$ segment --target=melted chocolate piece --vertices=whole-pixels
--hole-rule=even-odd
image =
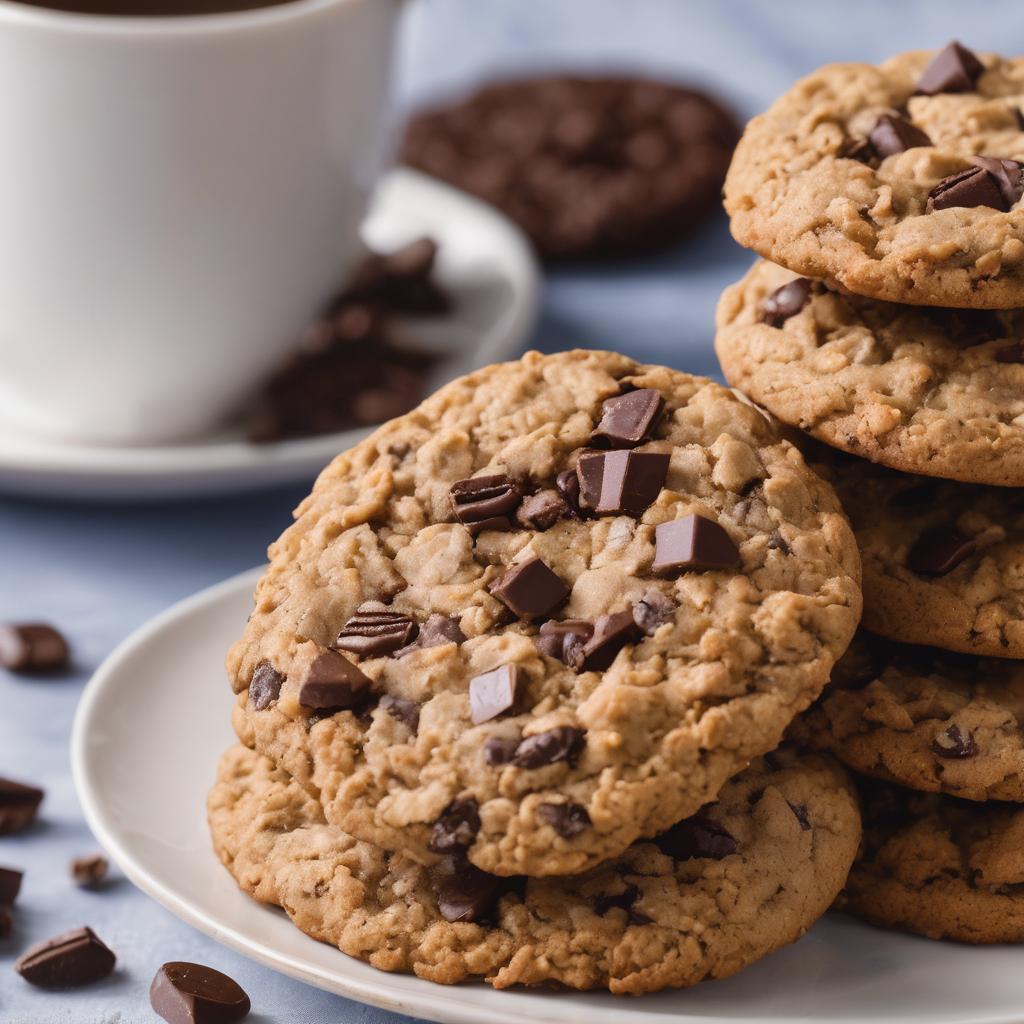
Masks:
[[[655,588],[649,588],[631,610],[635,622],[639,629],[648,636],[652,636],[660,626],[668,622],[674,621],[675,613],[678,607],[677,603],[661,591]]]
[[[518,744],[512,763],[521,768],[532,769],[564,761],[574,766],[585,744],[585,731],[580,729],[571,727],[559,727],[527,737]]]
[[[523,528],[541,531],[549,529],[573,511],[560,493],[553,489],[545,489],[524,499],[516,514],[516,520]]]
[[[571,513],[578,516],[581,512],[580,503],[581,492],[579,479],[575,470],[566,470],[559,473],[556,478],[556,487],[569,507]]]
[[[537,816],[538,820],[551,826],[560,837],[568,839],[574,837],[587,829],[591,824],[591,820],[587,811],[583,806],[573,803],[554,804],[550,803],[543,803],[537,809]]]
[[[512,763],[521,740],[513,738],[491,737],[485,741],[483,752],[484,760],[488,765],[497,766]]]
[[[454,874],[442,884],[438,892],[438,908],[443,918],[450,922],[475,922],[486,916],[493,909],[501,892],[503,880],[482,871],[472,865],[462,863]]]
[[[934,738],[931,744],[932,751],[943,758],[952,759],[966,759],[977,755],[977,746],[971,732],[963,730],[957,725],[953,724]]]
[[[584,620],[550,620],[541,626],[535,642],[541,652],[551,657],[567,663],[567,648],[584,645],[594,633],[594,625]]]

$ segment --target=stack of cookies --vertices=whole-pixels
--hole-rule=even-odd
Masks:
[[[726,203],[736,238],[764,258],[719,303],[716,348],[727,379],[781,421],[815,439],[805,450],[833,481],[854,528],[863,555],[864,631],[837,670],[835,686],[793,732],[807,746],[832,752],[873,782],[865,783],[865,843],[844,898],[849,909],[879,924],[971,942],[1024,941],[1024,664],[1024,500],[1016,489],[1024,485],[1024,179],[1024,59],[978,56],[955,42],[939,53],[908,53],[880,65],[830,65],[803,80],[748,126],[727,178]]]
[[[229,656],[239,746],[226,753],[208,806],[216,850],[246,892],[285,909],[298,928],[384,970],[410,971],[441,984],[479,976],[499,988],[546,983],[636,994],[726,976],[800,936],[840,893],[861,840],[860,816],[853,784],[835,759],[779,745],[792,720],[817,699],[854,635],[862,608],[856,540],[833,492],[760,410],[711,381],[603,352],[577,351],[489,367],[454,382],[331,463],[276,544],[243,635]]]

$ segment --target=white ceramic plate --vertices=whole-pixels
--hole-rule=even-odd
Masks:
[[[533,326],[537,311],[539,274],[530,246],[518,228],[492,208],[436,180],[407,169],[390,171],[378,187],[362,235],[373,250],[388,251],[425,234],[439,242],[437,277],[456,300],[450,316],[405,319],[402,334],[429,351],[448,353],[429,379],[430,390],[472,369],[518,355]],[[132,448],[77,445],[35,438],[0,420],[0,492],[72,499],[151,499],[220,493],[309,480],[337,453],[351,446],[371,431],[362,429],[269,445],[250,445],[239,426],[186,443]]]
[[[228,720],[233,700],[222,669],[224,653],[245,622],[259,570],[252,570],[181,602],[130,637],[103,664],[86,689],[75,723],[71,750],[76,783],[85,814],[98,840],[138,886],[191,925],[270,967],[324,989],[394,1011],[453,1024],[510,1024],[517,1021],[550,1024],[697,1024],[807,1022],[938,1024],[1007,1024],[1024,1020],[1024,955],[1019,947],[966,947],[878,931],[837,914],[820,921],[803,940],[729,980],[640,998],[544,991],[495,991],[481,983],[448,988],[406,976],[381,973],[301,934],[282,913],[244,897],[212,853],[205,824],[205,799],[220,753],[235,740]]]

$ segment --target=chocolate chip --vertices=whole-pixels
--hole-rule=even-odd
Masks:
[[[408,314],[437,315],[447,312],[452,304],[447,294],[437,286],[432,277],[438,246],[431,238],[422,237],[390,253],[371,255],[356,272],[351,283],[341,297],[340,302],[367,302],[381,305],[391,310]]]
[[[417,734],[420,714],[420,706],[417,702],[386,694],[381,699],[380,706],[392,717],[406,725],[413,734]]]
[[[964,47],[960,43],[953,41],[937,54],[925,68],[916,85],[916,94],[933,95],[940,93],[970,92],[974,90],[977,80],[984,71],[984,66],[974,53]]]
[[[1015,364],[1024,363],[1024,343],[1018,342],[995,351],[994,358],[996,362],[1007,364]]]
[[[651,587],[646,591],[638,602],[633,605],[632,612],[633,618],[639,629],[649,636],[653,635],[661,625],[674,620],[677,603],[659,590]]]
[[[787,320],[801,311],[810,299],[813,282],[806,278],[798,278],[777,289],[763,301],[761,309],[761,320],[772,328],[781,328]]]
[[[941,576],[950,572],[974,552],[977,545],[975,539],[967,537],[954,527],[940,526],[926,531],[910,549],[907,559],[907,567],[918,574]]]
[[[438,890],[438,908],[443,918],[450,922],[473,922],[485,917],[494,906],[501,891],[502,880],[479,870],[473,865],[463,864]]]
[[[1021,165],[1014,161],[975,157],[973,161],[975,165],[942,179],[929,192],[928,211],[958,208],[989,207],[1006,212],[1020,199],[1022,192],[1022,178]]]
[[[519,617],[531,620],[546,616],[567,600],[571,589],[537,556],[512,567],[489,587],[490,592]]]
[[[617,449],[632,448],[650,438],[664,404],[662,396],[656,389],[645,388],[636,390],[605,400],[602,406],[602,417],[591,438],[591,443]]]
[[[886,114],[880,116],[869,136],[870,144],[879,157],[883,158],[901,153],[912,148],[929,146],[933,144],[928,135],[910,122],[902,118]]]
[[[106,879],[109,869],[109,863],[106,857],[101,854],[94,854],[73,859],[70,865],[71,876],[76,885],[83,888],[93,888],[98,886]]]
[[[390,653],[412,642],[418,633],[418,627],[407,615],[389,611],[375,602],[361,604],[356,612],[345,624],[335,642],[336,647],[364,657],[376,657]]]
[[[988,172],[996,182],[1007,210],[1014,206],[1024,193],[1024,185],[1021,162],[1010,159],[1001,159],[983,156],[976,156],[971,158],[972,163]]]
[[[573,803],[554,804],[550,803],[543,803],[537,807],[537,818],[545,824],[550,825],[560,837],[568,839],[574,837],[587,829],[591,824],[591,820],[587,811],[583,806]]]
[[[466,526],[474,536],[485,529],[509,529],[511,524],[508,516],[519,504],[522,499],[522,492],[517,483],[505,474],[499,474],[457,481],[450,489],[450,498],[453,512],[457,520]]]
[[[231,1024],[246,1017],[251,1009],[250,999],[241,987],[230,977],[210,967],[189,962],[170,962],[164,964],[156,973],[150,989],[150,1003],[156,1014],[171,1024]]]
[[[577,469],[583,502],[600,515],[615,515],[626,513],[638,517],[654,502],[664,485],[670,459],[667,453],[618,450],[605,453],[586,453],[579,458]]]
[[[570,727],[559,727],[527,737],[518,744],[513,761],[517,767],[532,769],[564,761],[574,766],[584,746],[585,732],[581,729]]]
[[[495,766],[512,763],[521,740],[513,738],[491,737],[485,741],[483,751],[484,760],[488,765]]]
[[[800,825],[802,831],[810,831],[812,827],[810,821],[808,807],[804,804],[787,801],[787,803]]]
[[[56,989],[82,986],[107,977],[113,970],[117,958],[88,926],[58,936],[32,947],[17,960],[14,968],[26,981],[38,987]]]
[[[977,755],[977,747],[971,732],[962,730],[958,725],[953,724],[934,738],[931,744],[931,749],[939,756],[949,759],[965,759]]]
[[[512,664],[506,664],[470,680],[469,691],[472,724],[481,724],[514,709],[518,699],[522,683],[520,666]]]
[[[575,470],[566,470],[559,473],[556,478],[556,487],[573,513],[579,515],[581,511],[580,504],[580,482]]]
[[[249,686],[248,691],[254,710],[259,711],[264,710],[279,699],[281,688],[284,682],[284,676],[279,673],[267,662],[262,662],[254,669]]]
[[[429,847],[433,851],[439,853],[461,853],[472,844],[481,826],[477,800],[471,797],[454,799],[445,809],[433,825]]]
[[[594,628],[592,624],[584,620],[550,620],[542,625],[535,642],[542,653],[567,663],[566,655],[567,645],[572,646],[585,644],[593,634]]]
[[[661,851],[676,860],[685,860],[701,858],[720,860],[735,853],[739,847],[738,842],[725,827],[702,814],[698,814],[677,824],[654,840]]]
[[[458,616],[449,617],[438,613],[430,615],[420,628],[418,636],[414,642],[396,651],[394,657],[402,658],[414,651],[439,646],[450,643],[461,644],[466,638],[460,627],[460,620]]]
[[[337,652],[324,650],[314,658],[299,689],[298,701],[301,706],[312,709],[337,711],[354,708],[365,699],[372,684],[370,679],[354,664]]]
[[[670,576],[692,570],[740,569],[742,563],[739,550],[723,527],[712,520],[700,515],[689,515],[682,518],[658,525],[655,532],[655,554],[652,568],[655,573]]]
[[[625,889],[621,893],[600,895],[594,898],[594,912],[600,916],[604,916],[609,910],[615,908],[629,911],[640,895],[640,891],[638,887],[632,884],[627,884]]]
[[[0,906],[9,907],[15,903],[20,890],[23,876],[23,872],[10,868],[0,867]]]
[[[572,511],[565,499],[555,489],[545,489],[524,499],[516,514],[517,521],[522,527],[542,531],[549,529]]]
[[[0,667],[19,672],[38,672],[51,671],[65,667],[69,659],[69,649],[65,638],[52,626],[42,623],[0,624]]]
[[[634,619],[633,610],[629,609],[621,612],[599,616],[595,623],[593,635],[585,644],[566,651],[566,662],[580,672],[605,670],[611,665],[619,651],[625,646],[636,641],[640,635],[640,631]]]
[[[22,830],[32,823],[35,819],[44,795],[43,790],[0,777],[0,835],[12,833]]]

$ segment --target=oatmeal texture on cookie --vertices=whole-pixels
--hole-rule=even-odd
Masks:
[[[981,308],[1024,307],[1024,216],[1020,161],[1024,159],[1021,109],[1024,104],[1024,59],[974,54],[962,49],[939,53],[919,51],[899,55],[879,66],[855,63],[827,65],[801,80],[762,114],[751,120],[736,150],[725,184],[725,203],[734,236],[743,245],[797,273],[837,282],[856,294],[902,303]]]
[[[616,993],[636,994],[726,977],[801,936],[826,909],[841,889],[861,838],[857,799],[843,771],[833,761],[783,750],[757,762],[723,787],[717,802],[652,842],[637,842],[613,863],[572,878],[526,879],[495,878],[449,857],[431,868],[358,840],[325,823],[319,805],[281,769],[240,745],[224,755],[209,801],[209,815],[216,851],[243,890],[262,901],[282,906],[301,930],[383,970],[412,972],[431,981],[450,984],[478,975],[497,988],[555,983],[577,989],[607,988]]]
[[[788,722],[816,697],[854,631],[860,613],[859,564],[854,540],[833,493],[758,411],[713,382],[603,352],[577,351],[485,368],[454,383],[331,463],[274,548],[250,620],[229,658],[239,737],[283,767],[322,801],[327,820],[362,840],[409,853],[427,865],[458,851],[484,871],[505,875],[577,874],[695,811],[752,758],[776,746]]]

